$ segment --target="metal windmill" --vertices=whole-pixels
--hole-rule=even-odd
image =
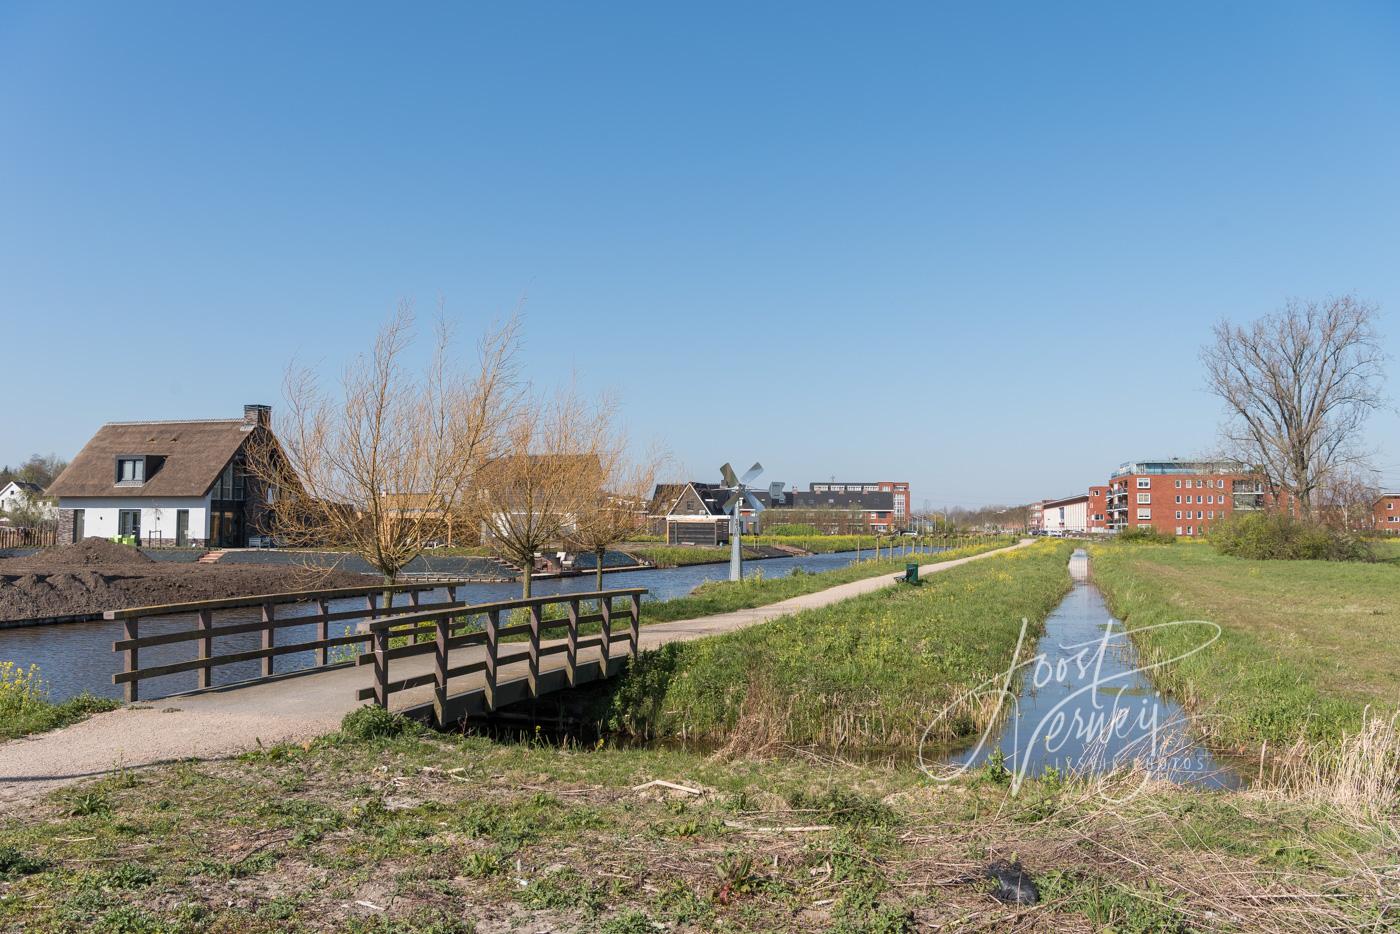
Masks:
[[[741,533],[742,526],[741,511],[745,503],[756,513],[763,511],[764,505],[751,493],[747,484],[761,474],[763,469],[761,463],[756,463],[741,477],[737,477],[730,463],[725,463],[721,468],[722,488],[731,494],[721,508],[730,515],[730,532],[731,546],[730,581],[742,580]]]

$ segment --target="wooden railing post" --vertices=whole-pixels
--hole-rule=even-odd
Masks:
[[[321,617],[318,627],[318,638],[322,644],[318,651],[318,665],[325,666],[329,663],[329,648],[324,644],[329,638],[329,620],[325,618],[329,613],[329,602],[324,598],[317,598],[317,604],[318,612]]]
[[[376,705],[387,710],[388,704],[388,662],[387,653],[389,645],[389,633],[387,627],[372,629],[374,659],[373,664],[374,686],[374,700]]]
[[[408,592],[410,607],[412,610],[416,610],[420,604],[420,595],[418,589],[412,589]],[[417,644],[422,641],[421,634],[415,631],[412,640],[412,644]],[[420,627],[414,626],[415,630]]]
[[[578,621],[580,605],[580,601],[576,598],[569,601],[568,610],[568,625],[566,659],[566,672],[568,684],[572,687],[576,682],[577,657],[578,645]]]
[[[376,619],[378,614],[377,607],[377,595],[375,592],[367,593],[365,598],[366,604],[367,619],[371,623]],[[364,643],[359,643],[359,651],[362,656],[366,651]],[[370,651],[373,650],[371,645]]]
[[[488,611],[485,629],[486,638],[485,685],[486,707],[495,710],[497,675],[499,610],[493,609]]]
[[[538,691],[540,646],[541,605],[537,603],[529,606],[529,618],[528,681],[531,697],[539,697]]]
[[[207,631],[212,628],[212,611],[205,609],[197,611],[197,625],[200,630]],[[212,657],[213,637],[205,637],[199,641],[199,659],[206,660]],[[208,688],[212,686],[212,665],[207,664],[200,668],[199,679],[199,688]]]
[[[138,638],[139,618],[133,617],[123,620],[123,630],[124,638],[128,640],[134,640]],[[139,661],[139,649],[132,647],[125,650],[125,671],[130,674],[138,669]],[[132,680],[125,683],[125,698],[128,703],[135,703],[139,698],[138,681]]]
[[[600,673],[602,677],[607,677],[609,673],[609,665],[611,642],[611,628],[612,606],[611,597],[605,596],[600,598],[600,611],[602,616],[601,629],[602,638],[600,647],[601,655],[601,664]]]
[[[434,710],[436,725],[440,730],[447,726],[446,715],[448,656],[448,642],[452,617],[448,615],[442,615],[435,622],[434,672],[435,684]]]
[[[637,657],[639,653],[640,625],[640,607],[641,599],[639,594],[632,594],[630,598],[630,631],[631,653],[632,657]]]
[[[261,616],[264,626],[262,632],[262,648],[265,650],[273,648],[275,643],[275,629],[272,624],[275,618],[275,605],[269,601],[265,601],[262,605]],[[262,659],[263,677],[273,675],[274,656],[269,654]]]

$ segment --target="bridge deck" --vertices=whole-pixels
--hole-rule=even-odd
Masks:
[[[240,687],[220,688],[133,705],[96,716],[68,728],[0,744],[0,810],[64,784],[122,768],[135,769],[188,758],[223,758],[263,745],[306,741],[337,729],[344,714],[362,705],[355,694],[371,682],[370,668],[349,666]],[[820,607],[893,585],[890,575],[881,575],[760,607],[694,619],[643,625],[639,642],[643,649],[732,631],[805,609]],[[503,701],[509,689],[523,698],[525,669],[524,643],[502,644],[499,691]],[[452,680],[451,691],[468,710],[480,709],[481,674]],[[415,688],[391,696],[391,709],[408,710],[432,702],[432,687]],[[430,655],[397,660],[393,664],[394,678],[430,672],[433,662]],[[563,654],[541,658],[542,692],[562,681]],[[1007,549],[922,567],[921,573],[927,575],[1029,544],[1024,541]],[[597,675],[598,649],[580,649],[580,676]],[[451,652],[450,662],[453,666],[477,659],[485,649],[474,647]]]

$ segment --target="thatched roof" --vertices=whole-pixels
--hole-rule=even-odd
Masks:
[[[221,420],[132,422],[104,424],[48,489],[49,494],[64,497],[197,497],[205,494],[240,447],[258,429],[241,419]],[[116,481],[116,458],[127,455],[164,456],[164,462],[139,485],[118,485]]]

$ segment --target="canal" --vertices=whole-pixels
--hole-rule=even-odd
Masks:
[[[54,701],[62,700],[84,692],[117,699],[121,689],[111,679],[121,666],[111,644],[122,636],[120,623],[100,621],[5,629],[0,629],[0,661],[12,661],[22,667],[37,665]],[[607,589],[648,587],[647,600],[665,600],[686,595],[703,582],[728,579],[728,564],[704,564],[676,568],[610,572],[604,577]],[[800,568],[808,573],[843,568],[857,559],[854,551],[745,561],[745,576],[783,577]],[[475,604],[503,600],[519,596],[519,583],[469,583],[458,588],[458,598]],[[535,596],[593,591],[596,579],[591,573],[576,577],[535,580],[532,590]],[[142,648],[141,661],[143,668],[194,658],[194,642]],[[188,672],[143,681],[143,694],[152,698],[196,688],[196,673]],[[173,616],[141,621],[142,636],[193,629],[193,617]],[[225,684],[260,676],[260,662],[254,661],[215,668],[215,684]],[[258,632],[222,637],[215,643],[218,654],[259,648]],[[315,664],[312,652],[283,655],[274,660],[276,672],[291,672]],[[278,643],[289,644],[316,638],[313,625],[279,628]],[[220,625],[259,619],[256,608],[242,613],[226,612],[218,617]],[[314,605],[281,609],[278,616],[310,615],[316,612]],[[363,599],[332,601],[332,610],[362,609]],[[348,634],[356,623],[350,620],[331,635]],[[424,602],[447,599],[445,591],[424,596]]]
[[[982,767],[993,758],[1016,778],[1038,778],[1052,770],[1062,775],[1102,773],[1136,763],[1154,778],[1218,789],[1234,789],[1242,784],[1241,774],[1199,742],[1190,717],[1178,702],[1154,688],[1124,625],[1113,617],[1096,586],[1090,581],[1088,554],[1079,548],[1070,560],[1073,588],[1046,620],[1044,634],[1029,652],[1022,647],[1018,685],[1002,696],[1001,717],[975,744],[943,757],[943,765],[959,771]],[[1204,647],[1218,632],[1211,623],[1172,623],[1193,628],[1191,638]],[[988,693],[1001,694],[1000,682]]]

